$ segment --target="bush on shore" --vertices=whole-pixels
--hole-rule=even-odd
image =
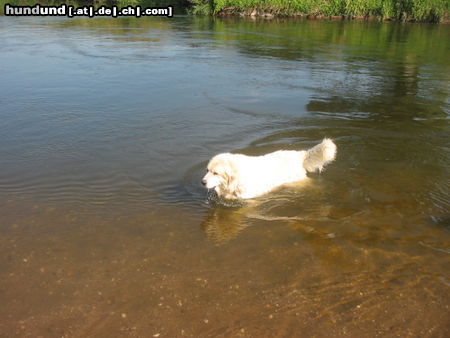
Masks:
[[[188,0],[193,4],[193,8],[192,12],[196,14],[214,14],[218,15],[222,14],[237,13],[251,14],[260,13],[269,13],[275,15],[307,15],[315,17],[326,16],[324,17],[337,16],[341,16],[347,18],[373,18],[406,21],[437,22],[448,19],[450,0]]]

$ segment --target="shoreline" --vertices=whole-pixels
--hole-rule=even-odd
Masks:
[[[431,21],[422,21],[412,18],[405,19],[405,20],[393,18],[384,18],[380,16],[372,15],[359,15],[355,16],[339,15],[310,14],[299,12],[295,12],[289,13],[281,10],[260,8],[252,8],[245,10],[241,10],[233,7],[229,7],[219,11],[211,16],[220,17],[243,17],[253,19],[269,19],[267,20],[278,18],[295,18],[311,20],[347,21],[357,21],[380,22],[391,22],[414,23],[448,24],[450,24],[450,16],[447,15],[439,21],[435,22]]]

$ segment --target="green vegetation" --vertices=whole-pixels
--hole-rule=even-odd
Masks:
[[[161,7],[172,5],[179,14],[188,7],[191,14],[215,15],[237,14],[252,15],[300,16],[319,17],[340,17],[350,19],[371,19],[426,22],[433,22],[450,21],[450,0],[58,0],[0,0],[1,12],[5,3],[9,3],[13,5],[33,5],[37,3],[45,5],[66,3],[76,6],[92,4],[96,6],[105,5],[131,6],[154,7]]]
[[[266,13],[277,15],[307,15],[315,17],[321,17],[340,16],[346,18],[373,18],[408,21],[437,22],[444,20],[448,20],[450,4],[450,0],[190,0],[194,6],[193,13],[210,14],[218,14],[239,13],[259,15]]]
[[[195,14],[208,15],[213,13],[214,4],[213,0],[189,0],[193,5],[193,6],[190,11],[191,14]]]
[[[77,6],[92,5],[109,5],[126,6],[130,5],[132,6],[153,7],[163,7],[171,5],[181,7],[186,7],[190,5],[189,0],[0,0],[0,4],[4,7],[4,4],[8,3],[12,5],[26,5],[30,6],[38,3],[42,5],[56,5],[65,4]]]

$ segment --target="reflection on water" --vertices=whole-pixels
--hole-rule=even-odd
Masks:
[[[102,19],[0,18],[2,80],[0,84],[0,195],[1,205],[0,234],[1,333],[6,336],[90,336],[94,335],[167,336],[267,336],[269,331],[278,336],[323,335],[373,336],[377,335],[448,336],[450,277],[448,270],[450,246],[449,204],[450,178],[449,126],[449,27],[445,25],[412,25],[387,23],[278,20],[271,21],[177,17],[172,19]],[[228,150],[255,156],[281,149],[308,149],[325,137],[333,138],[339,148],[337,158],[322,174],[311,174],[307,181],[288,185],[260,198],[231,205],[212,199],[200,184],[209,157]]]

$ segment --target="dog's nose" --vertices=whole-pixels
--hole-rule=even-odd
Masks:
[[[201,182],[203,185],[207,185],[205,184],[207,183],[205,179],[202,179]]]

